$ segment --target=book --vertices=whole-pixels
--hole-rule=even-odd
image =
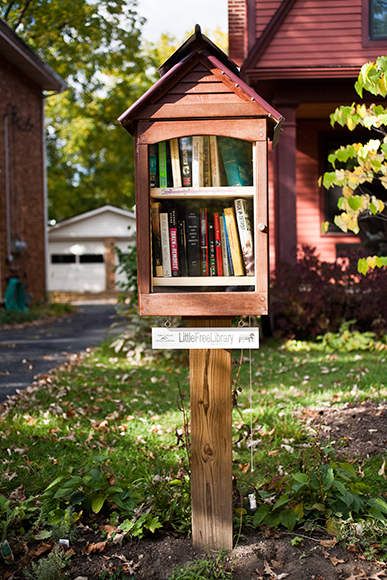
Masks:
[[[160,213],[160,229],[161,243],[162,255],[163,271],[164,277],[172,277],[171,264],[170,244],[169,225],[169,220],[167,211]]]
[[[170,159],[170,146],[169,141],[163,141],[158,143],[159,161],[159,186],[160,188],[172,186],[171,174]]]
[[[186,224],[185,220],[178,220],[177,225],[178,247],[178,253],[180,272],[180,276],[188,276],[188,264],[187,245],[186,228]]]
[[[193,136],[192,139],[192,187],[203,187],[203,136]]]
[[[221,244],[222,266],[222,272],[224,276],[231,276],[230,271],[227,250],[227,245],[225,229],[224,222],[224,216],[220,214],[219,219],[219,224]]]
[[[225,214],[222,215],[223,221],[223,226],[225,238],[225,243],[227,255],[228,271],[228,275],[230,276],[234,276],[234,271],[232,259],[231,251],[227,229],[226,218]]]
[[[204,136],[203,139],[203,187],[212,187],[211,162],[210,141],[210,136]]]
[[[250,218],[248,213],[247,202],[244,198],[234,200],[235,212],[241,249],[245,270],[247,276],[253,276],[255,272],[254,252],[253,243],[253,236]]]
[[[178,250],[178,246],[177,223],[177,214],[176,209],[171,209],[168,211],[169,225],[170,251],[171,259],[171,264],[172,276],[175,277],[180,276],[180,272]]]
[[[223,274],[222,254],[221,239],[220,226],[219,213],[215,211],[214,216],[214,227],[215,247],[215,251],[216,271],[218,276],[222,276]]]
[[[232,259],[233,268],[234,272],[234,276],[244,276],[244,269],[237,228],[234,211],[233,207],[229,207],[224,209],[225,220],[226,224],[228,238]]]
[[[157,150],[157,145],[152,143],[149,147],[149,170],[150,188],[154,188],[158,187],[158,176],[157,157],[158,159]]]
[[[208,227],[207,212],[207,208],[200,208],[200,243],[201,265],[201,274],[204,276],[208,276],[209,269],[208,250]]]
[[[201,276],[201,265],[200,242],[200,221],[199,212],[191,210],[186,214],[186,229],[187,247],[188,269],[188,276]]]
[[[160,217],[161,203],[157,202],[151,203],[151,208],[150,215],[151,213],[152,235],[152,249],[153,261],[154,275],[157,277],[163,276],[162,252],[161,247]]]
[[[210,276],[216,276],[216,266],[215,243],[215,235],[214,224],[212,220],[208,220],[208,238],[209,250],[208,254],[209,258],[209,263],[208,270]]]
[[[170,153],[171,159],[172,179],[174,188],[181,188],[182,186],[181,171],[179,150],[179,146],[178,139],[170,139]]]
[[[217,136],[210,136],[210,153],[211,165],[212,187],[221,187],[220,174],[219,157],[217,141]]]
[[[179,144],[180,156],[181,167],[182,183],[183,187],[192,187],[192,137],[183,137],[178,139]]]
[[[248,155],[248,151],[246,146],[246,142],[241,140],[227,137],[218,137],[218,141],[222,159],[229,187],[230,186],[248,186],[252,185],[252,173],[251,160]]]

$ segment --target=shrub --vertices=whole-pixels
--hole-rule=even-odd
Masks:
[[[337,332],[343,322],[356,319],[355,329],[361,331],[372,331],[379,335],[387,331],[387,302],[385,298],[387,291],[387,278],[385,268],[375,270],[363,277],[357,270],[358,252],[353,252],[345,258],[339,258],[333,263],[321,261],[315,253],[315,249],[304,245],[299,252],[296,267],[285,264],[276,269],[271,281],[271,311],[274,336],[303,340],[321,335],[329,331]]]

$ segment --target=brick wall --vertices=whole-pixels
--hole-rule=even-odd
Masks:
[[[229,41],[229,56],[238,66],[242,65],[244,59],[247,55],[246,49],[247,35],[247,0],[228,0],[228,19]]]
[[[37,302],[45,296],[45,214],[43,141],[42,128],[42,93],[40,88],[13,65],[0,56],[0,264],[1,298],[3,298],[8,279],[15,276],[24,284],[26,292],[33,292],[33,302]],[[6,187],[7,179],[10,198],[9,211],[9,222],[12,245],[11,249],[13,260],[8,260]],[[25,243],[27,248],[18,252],[15,243],[18,239]],[[8,152],[8,167],[6,161],[6,148]],[[6,133],[6,125],[8,129],[8,139]]]

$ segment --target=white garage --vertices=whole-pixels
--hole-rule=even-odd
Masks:
[[[108,205],[79,215],[49,227],[48,232],[48,292],[100,292],[118,289],[120,276],[116,269],[118,260],[115,248],[117,247],[124,253],[128,252],[128,246],[134,244],[136,225],[134,213]]]

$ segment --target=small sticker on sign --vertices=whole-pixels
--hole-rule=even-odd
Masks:
[[[244,348],[249,349],[259,349],[259,329],[246,327],[242,328],[203,328],[185,329],[160,327],[162,328],[152,328],[152,349],[240,349]]]

